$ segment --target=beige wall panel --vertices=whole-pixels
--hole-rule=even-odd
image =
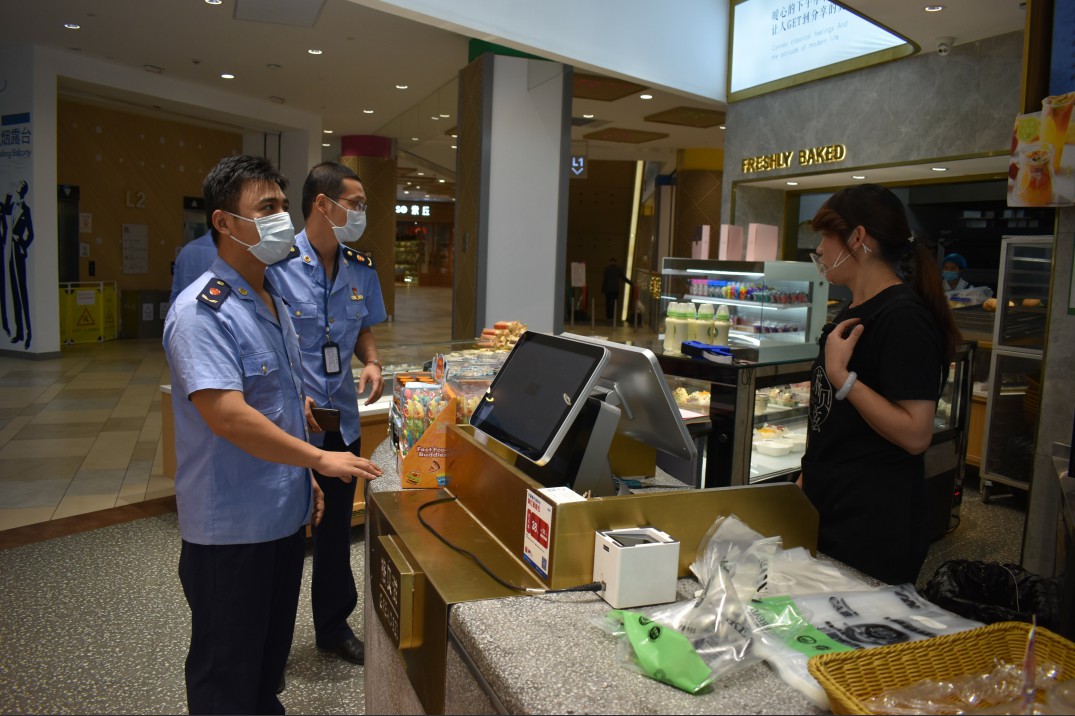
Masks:
[[[171,264],[183,242],[183,196],[202,196],[202,180],[220,158],[241,152],[242,135],[60,99],[57,103],[57,182],[80,187],[80,212],[92,215],[92,232],[80,234],[80,242],[90,244],[90,255],[79,259],[81,281],[115,281],[120,291],[171,289]],[[143,224],[148,227],[148,274],[124,274],[122,263],[122,225]],[[89,261],[95,261],[96,276],[88,276]]]

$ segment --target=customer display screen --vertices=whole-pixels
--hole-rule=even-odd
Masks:
[[[526,332],[520,338],[471,416],[472,426],[540,466],[548,462],[590,395],[608,358],[608,352],[605,348],[540,333]]]

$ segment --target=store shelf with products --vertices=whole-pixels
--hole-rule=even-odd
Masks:
[[[985,427],[981,456],[982,498],[988,502],[996,484],[1027,491],[1032,473],[1038,416],[1041,397],[1041,368],[1044,343],[1052,259],[1053,237],[1009,237],[1002,241],[1000,276],[986,404]]]
[[[671,303],[722,304],[728,308],[732,325],[728,335],[730,347],[744,349],[744,358],[757,361],[793,359],[812,356],[816,351],[816,343],[826,318],[828,286],[810,263],[783,261],[742,262],[666,258],[662,260],[660,313],[665,316]]]
[[[395,282],[400,283],[415,283],[418,278],[422,246],[419,240],[411,238],[397,238],[395,248]]]

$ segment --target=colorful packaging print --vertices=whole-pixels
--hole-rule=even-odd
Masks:
[[[398,441],[397,466],[403,488],[433,488],[447,486],[449,478],[446,474],[447,453],[446,440],[447,426],[456,423],[457,398],[450,388],[435,383],[413,382],[399,386],[397,414],[393,422]]]

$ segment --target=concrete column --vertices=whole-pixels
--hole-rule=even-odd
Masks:
[[[384,302],[390,321],[394,316],[394,277],[396,222],[395,206],[396,200],[396,156],[394,140],[384,137],[369,135],[350,135],[341,137],[341,152],[340,163],[354,170],[362,181],[367,203],[367,225],[363,235],[353,248],[372,253],[380,280]]]
[[[520,320],[536,331],[557,332],[563,329],[572,68],[551,61],[487,54],[478,57],[460,73],[459,125],[454,276],[453,339],[473,339],[483,327],[500,320]]]

